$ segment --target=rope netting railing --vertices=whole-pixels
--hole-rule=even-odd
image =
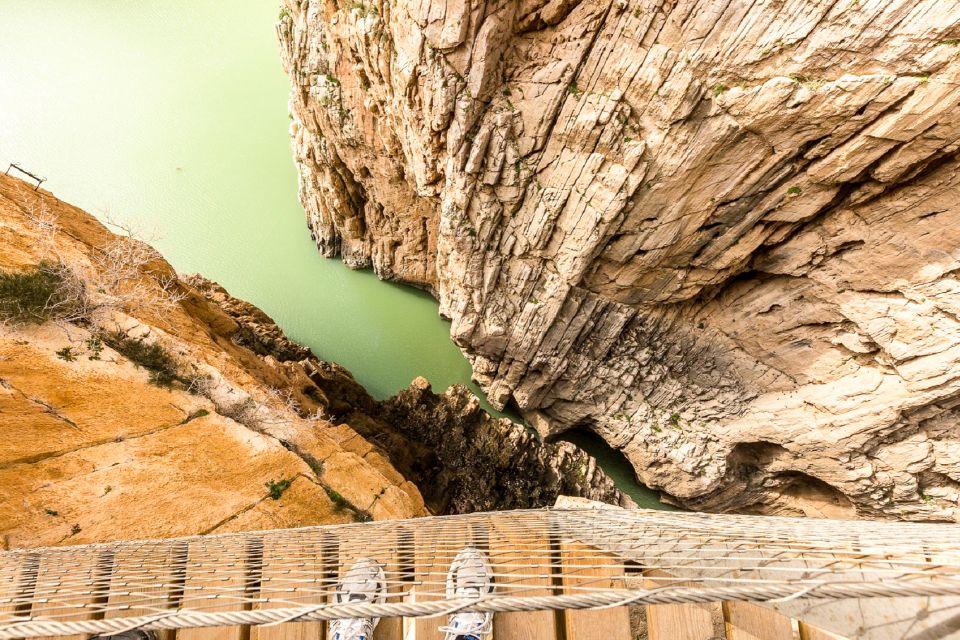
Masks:
[[[8,551],[0,554],[0,639],[56,635],[116,633],[137,628],[162,629],[321,620],[350,617],[438,616],[461,610],[500,612],[725,601],[781,602],[787,600],[960,595],[960,526],[717,515],[638,510],[554,509],[477,514],[185,538]],[[447,592],[447,571],[456,554],[470,546],[485,553],[493,571],[494,593],[480,598],[460,598]],[[383,567],[388,594],[384,602],[335,602],[341,577],[360,559],[371,559]]]

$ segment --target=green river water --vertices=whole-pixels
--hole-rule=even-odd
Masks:
[[[407,386],[414,377],[424,375],[439,392],[454,383],[464,383],[481,395],[470,379],[470,365],[449,338],[449,324],[439,317],[436,301],[420,290],[377,280],[371,272],[350,271],[338,261],[321,258],[310,239],[296,193],[297,183],[287,136],[287,80],[281,69],[273,26],[279,9],[273,0],[212,1],[54,0],[0,0],[0,165],[16,162],[48,179],[43,187],[96,215],[132,226],[150,241],[181,273],[200,272],[268,312],[292,338],[311,347],[319,357],[344,364],[375,397],[384,398]],[[651,491],[641,488],[602,442],[586,443],[625,489],[648,506],[655,502]]]

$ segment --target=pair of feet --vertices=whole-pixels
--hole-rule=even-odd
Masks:
[[[468,547],[459,552],[452,562],[447,575],[445,596],[449,598],[478,598],[494,592],[493,575],[487,556],[478,549]],[[335,598],[335,603],[381,603],[386,600],[387,586],[383,566],[372,559],[360,559],[347,572],[338,586]],[[445,640],[484,640],[492,634],[492,614],[464,612],[451,615],[447,624],[438,628],[446,634]],[[354,618],[331,621],[329,631],[329,640],[371,640],[373,632],[379,622],[379,618]]]

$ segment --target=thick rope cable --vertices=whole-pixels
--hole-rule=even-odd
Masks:
[[[328,620],[345,618],[434,617],[458,611],[470,611],[495,613],[596,608],[642,604],[689,604],[724,601],[770,602],[788,597],[796,591],[788,585],[766,587],[761,594],[752,589],[734,587],[705,589],[684,589],[673,592],[643,590],[627,595],[622,592],[608,592],[589,594],[529,597],[496,596],[484,599],[468,599],[376,604],[349,603],[295,608],[212,612],[181,610],[159,615],[99,620],[63,621],[32,619],[0,626],[0,640],[10,640],[26,637],[116,633],[136,629],[171,629],[191,627],[211,627]],[[821,600],[882,597],[960,595],[960,586],[922,585],[914,588],[897,585],[828,583],[808,591],[803,597]]]

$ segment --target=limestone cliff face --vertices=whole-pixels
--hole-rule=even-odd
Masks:
[[[960,519],[960,279],[960,120],[960,4],[935,0],[702,1],[698,0],[364,0],[285,0],[278,25],[283,61],[292,81],[291,128],[303,202],[319,249],[326,255],[432,289],[493,404],[514,401],[545,434],[576,426],[593,429],[630,458],[642,481],[695,508]]]

